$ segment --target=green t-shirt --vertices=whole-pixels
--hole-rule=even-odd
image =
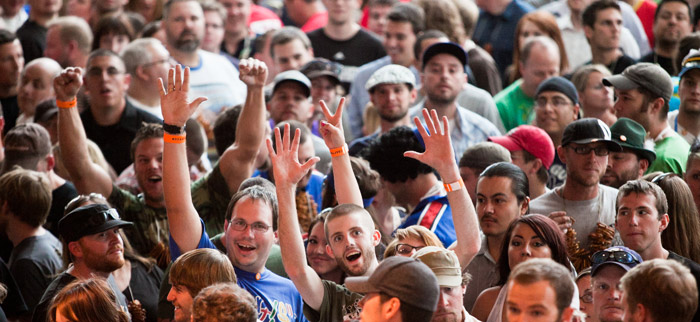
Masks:
[[[506,131],[508,131],[520,125],[527,124],[531,124],[534,119],[535,114],[533,111],[534,103],[534,99],[526,95],[521,89],[522,79],[519,79],[504,89],[495,96],[493,97]]]
[[[323,300],[319,311],[315,311],[305,303],[304,306],[304,316],[311,322],[324,321],[340,322],[360,319],[361,308],[358,304],[364,295],[350,291],[344,286],[331,281],[323,280],[324,294]]]
[[[656,153],[656,159],[650,166],[646,172],[649,173],[657,171],[661,171],[665,173],[670,172],[680,175],[682,175],[685,171],[688,154],[690,150],[690,146],[684,138],[674,132],[673,134],[655,143],[654,149]]]

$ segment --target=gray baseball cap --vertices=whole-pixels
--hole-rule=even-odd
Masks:
[[[290,70],[277,74],[274,79],[273,95],[280,85],[285,82],[290,81],[296,82],[302,85],[304,89],[306,97],[310,97],[311,81],[304,74],[299,71],[295,70]]]
[[[404,83],[410,85],[411,89],[415,88],[416,82],[414,74],[406,67],[394,64],[390,64],[379,69],[373,73],[365,85],[365,90],[371,91],[376,86],[382,84],[400,84]]]
[[[612,86],[621,90],[627,90],[643,88],[655,95],[664,98],[666,102],[670,101],[673,91],[673,84],[671,78],[667,72],[658,65],[650,63],[637,63],[628,67],[620,74],[603,78],[603,84],[606,86]]]

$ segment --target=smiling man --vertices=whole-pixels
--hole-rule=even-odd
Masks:
[[[689,268],[692,275],[696,278],[696,282],[700,282],[700,265],[690,260],[664,248],[660,237],[669,224],[668,206],[666,196],[662,189],[656,184],[641,180],[635,180],[627,183],[620,188],[617,199],[617,210],[616,227],[625,246],[639,253],[644,260],[657,259],[667,259],[674,260]],[[700,321],[700,315],[696,312],[693,321]]]

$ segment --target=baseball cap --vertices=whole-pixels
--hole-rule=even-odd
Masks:
[[[658,65],[651,63],[637,63],[628,67],[620,74],[603,78],[603,84],[607,86],[612,86],[621,90],[629,90],[639,88],[643,88],[655,95],[664,98],[667,103],[673,94],[673,84],[671,78],[667,72]]]
[[[546,169],[549,169],[553,162],[555,154],[554,144],[549,135],[542,129],[538,127],[530,125],[521,125],[507,133],[505,136],[497,136],[489,137],[488,140],[503,146],[511,152],[524,150],[541,160]]]
[[[689,53],[685,56],[682,62],[682,68],[678,75],[679,78],[682,78],[684,74],[690,70],[695,69],[700,69],[700,50],[696,49],[690,49]]]
[[[559,92],[565,95],[572,101],[574,105],[579,103],[577,91],[573,83],[565,78],[558,76],[554,76],[556,77],[551,77],[542,82],[537,88],[535,97],[538,97],[542,92],[551,91]]]
[[[311,84],[310,80],[303,74],[299,71],[295,70],[290,70],[280,73],[275,76],[274,81],[273,94],[278,88],[280,84],[289,81],[297,82],[303,86],[305,92],[305,96],[308,97],[310,96],[310,92]]]
[[[436,276],[438,281],[438,285],[442,287],[458,287],[462,285],[462,278],[461,267],[457,255],[451,250],[435,246],[427,246],[422,248],[411,256],[426,264],[433,272]]]
[[[561,145],[566,146],[571,143],[581,144],[585,144],[597,142],[605,142],[609,150],[615,152],[621,152],[622,150],[621,146],[616,142],[611,140],[611,132],[608,126],[600,120],[595,118],[582,118],[584,119],[577,120],[567,125],[564,131]]]
[[[392,297],[397,297],[400,301],[424,310],[434,312],[437,306],[439,295],[439,290],[438,281],[435,275],[428,266],[417,259],[398,256],[394,256],[383,260],[377,267],[371,276],[348,277],[345,281],[345,286],[351,291],[364,294],[369,293],[382,293]]]
[[[595,276],[599,269],[604,265],[613,264],[622,268],[626,271],[628,271],[643,261],[640,255],[635,251],[623,246],[614,246],[595,253],[591,256],[592,264],[591,276]]]
[[[16,126],[8,131],[4,138],[5,152],[5,159],[3,169],[9,169],[16,164],[25,169],[35,170],[37,162],[51,153],[51,144],[49,135],[46,129],[35,123],[24,123]]]
[[[382,84],[400,84],[404,83],[410,85],[411,89],[415,88],[416,82],[414,74],[406,67],[394,64],[390,64],[379,69],[373,73],[365,85],[365,90],[371,91],[376,86]]]
[[[59,235],[63,238],[65,242],[69,242],[76,241],[85,236],[105,231],[113,228],[134,225],[130,222],[121,220],[117,211],[103,204],[89,204],[75,209],[63,217],[58,224]]]
[[[340,81],[338,77],[341,71],[341,65],[337,63],[328,60],[324,58],[315,58],[301,67],[300,72],[304,74],[309,80],[314,79],[318,77],[325,76],[329,77],[336,85],[340,84]]]
[[[649,161],[650,165],[656,159],[656,155],[654,151],[645,148],[644,144],[646,137],[646,131],[642,125],[633,120],[624,117],[619,119],[610,127],[612,139],[624,148],[632,150],[641,157]]]
[[[422,63],[423,69],[431,59],[436,55],[444,53],[449,54],[457,58],[462,64],[465,70],[468,64],[468,58],[467,54],[462,47],[458,44],[451,42],[444,42],[440,43],[436,43],[430,46],[424,51],[422,59]]]
[[[58,108],[56,104],[56,99],[49,99],[39,103],[36,107],[34,121],[39,123],[40,122],[46,122],[50,120],[56,116],[58,112]]]

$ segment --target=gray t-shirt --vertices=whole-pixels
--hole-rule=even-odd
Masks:
[[[610,187],[599,184],[599,195],[592,199],[580,201],[564,200],[559,194],[560,189],[555,189],[548,192],[534,200],[529,204],[530,213],[548,216],[551,212],[560,211],[564,211],[575,220],[572,227],[577,232],[577,240],[582,248],[588,248],[588,235],[595,231],[598,222],[611,226],[614,226],[616,214],[615,206],[618,190]]]

